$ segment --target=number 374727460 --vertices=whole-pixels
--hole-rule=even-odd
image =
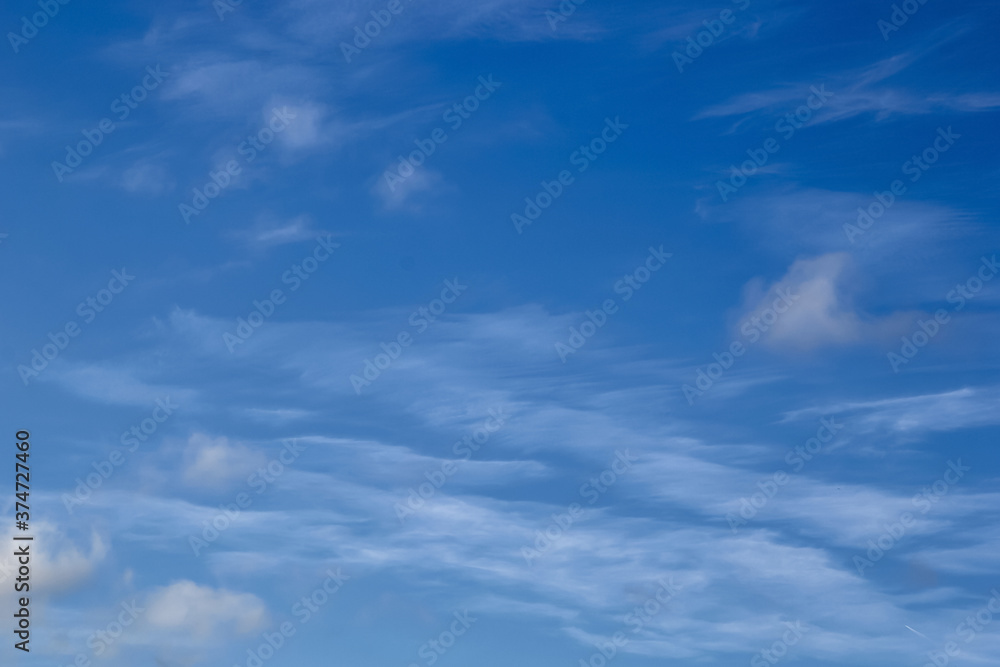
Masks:
[[[28,530],[28,524],[30,517],[29,495],[30,491],[30,469],[28,463],[28,459],[30,452],[30,434],[23,430],[16,433],[16,447],[18,451],[15,457],[15,491],[16,501],[15,506],[16,512],[15,519],[17,528],[23,531]]]

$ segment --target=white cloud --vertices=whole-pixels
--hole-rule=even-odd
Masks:
[[[441,0],[423,5],[404,3],[405,11],[370,41],[384,48],[401,42],[487,38],[509,41],[526,41],[580,39],[593,39],[607,31],[584,8],[580,8],[554,30],[545,15],[548,10],[558,11],[558,4],[547,0],[481,0],[472,4],[461,0]],[[291,23],[292,32],[300,38],[323,44],[349,42],[354,36],[354,28],[372,20],[369,12],[379,7],[370,3],[323,0],[296,0],[290,3],[285,13],[296,17]],[[354,63],[363,62],[362,56],[355,56]],[[364,57],[377,54],[364,53]]]
[[[274,65],[254,59],[236,60],[219,59],[218,54],[206,54],[176,67],[170,78],[165,82],[162,95],[165,100],[182,100],[190,103],[184,111],[201,116],[207,111],[213,114],[227,116],[245,116],[250,109],[262,108],[267,100],[277,95],[294,95],[315,85],[313,73],[300,65]]]
[[[793,108],[805,103],[812,85],[824,84],[833,95],[815,115],[811,123],[816,124],[842,120],[867,113],[874,113],[877,120],[883,120],[895,114],[906,115],[920,115],[937,111],[960,112],[978,112],[1000,107],[1000,94],[988,92],[955,95],[914,93],[898,88],[891,88],[881,84],[887,79],[905,70],[929,53],[929,48],[899,54],[879,61],[869,66],[768,90],[745,93],[723,103],[709,107],[696,115],[695,119],[735,116],[766,110]]]
[[[93,573],[98,564],[102,562],[108,553],[108,547],[96,532],[91,534],[89,549],[83,550],[52,524],[43,522],[33,522],[32,534],[36,539],[31,542],[32,590],[43,595],[64,593],[85,582]],[[8,594],[13,595],[13,586],[9,584],[16,574],[16,563],[6,548],[0,560],[0,599]],[[16,531],[9,529],[3,536],[3,543],[8,546],[17,544],[12,539]]]
[[[241,444],[231,442],[225,437],[213,438],[201,433],[196,433],[190,436],[184,455],[185,465],[183,472],[184,480],[187,484],[214,488],[222,484],[245,477],[253,470],[267,461],[263,455]]]
[[[232,236],[241,240],[249,245],[264,247],[276,246],[315,239],[319,232],[314,226],[311,216],[304,214],[288,219],[279,219],[267,214],[261,214],[253,226],[247,229],[234,232]]]
[[[329,112],[324,105],[313,103],[280,106],[287,109],[291,120],[287,128],[278,135],[278,139],[284,148],[291,151],[313,149],[328,143],[335,138],[330,131],[331,127],[324,122]]]
[[[811,259],[801,259],[794,262],[784,277],[764,289],[759,281],[753,281],[745,288],[745,302],[741,324],[758,319],[767,326],[762,340],[770,346],[806,350],[829,345],[842,345],[883,338],[896,331],[902,330],[910,323],[910,318],[900,313],[883,318],[863,317],[854,308],[852,297],[853,287],[845,277],[850,260],[848,253],[830,253]]]
[[[906,647],[894,630],[908,622],[922,628],[947,619],[940,609],[913,611],[908,597],[858,576],[842,550],[859,548],[910,505],[910,490],[880,491],[876,485],[824,481],[817,466],[787,486],[754,523],[733,536],[722,517],[742,495],[752,493],[774,456],[747,446],[737,462],[729,455],[737,449],[674,437],[659,415],[645,421],[638,410],[649,387],[605,388],[591,375],[581,379],[548,376],[552,336],[562,330],[562,319],[533,307],[443,318],[380,382],[378,398],[401,403],[399,410],[420,417],[420,424],[449,434],[434,451],[443,454],[481,406],[512,405],[511,421],[468,470],[468,483],[456,481],[401,526],[392,509],[404,490],[441,461],[419,449],[418,429],[387,443],[346,440],[340,424],[309,424],[310,465],[291,469],[278,484],[282,507],[246,510],[204,560],[214,574],[249,578],[319,568],[319,560],[333,560],[359,575],[407,569],[429,582],[454,581],[457,575],[476,584],[455,593],[476,603],[515,589],[519,603],[508,612],[573,626],[579,639],[598,634],[636,605],[633,590],[670,574],[687,589],[671,610],[648,624],[633,650],[655,656],[687,654],[705,658],[718,651],[753,652],[791,616],[810,625],[810,659],[843,659],[845,636],[879,660]],[[566,495],[529,503],[496,493],[488,480],[508,483],[522,472],[498,460],[528,459],[523,453],[541,449],[568,467],[587,458],[581,481],[602,468],[613,442],[651,453],[614,489],[615,503],[595,506],[531,567],[520,553],[576,495],[579,482],[552,474],[552,484],[565,484]],[[256,353],[259,366],[290,370],[297,388],[311,396],[351,392],[344,379],[369,345],[348,321],[333,323],[278,323],[261,333]],[[140,534],[148,545],[172,544],[179,554],[189,534],[214,510],[141,494],[109,494],[92,511],[115,518],[122,534]],[[830,289],[846,279],[842,259],[822,257],[789,270],[789,282],[806,288],[817,280]],[[971,509],[940,504],[912,536],[931,546],[950,525],[977,515]],[[184,342],[197,348],[196,331],[211,335],[211,320],[192,315],[177,319]],[[829,299],[825,316],[856,323],[864,334],[864,318],[849,319],[846,301]],[[500,373],[515,357],[527,372],[515,378]],[[540,396],[538,389],[558,380],[559,397]],[[261,406],[274,385],[263,383],[252,404]],[[228,357],[199,361],[198,382],[204,382],[204,363],[227,363]],[[399,312],[385,312],[387,328],[406,320]],[[734,587],[754,604],[732,601]],[[641,516],[629,515],[635,499],[641,499]],[[265,546],[276,541],[289,545],[279,553]],[[191,359],[186,347],[176,352],[178,361]],[[967,557],[977,568],[985,551]]]
[[[88,399],[110,404],[144,406],[152,408],[157,400],[172,397],[178,402],[184,404],[192,402],[196,394],[194,390],[150,384],[137,377],[140,372],[138,368],[124,368],[119,365],[103,365],[71,362],[60,359],[52,363],[50,368],[40,375],[40,380],[51,380],[61,385],[64,389]]]
[[[946,392],[817,406],[787,413],[786,420],[829,414],[847,414],[854,427],[862,432],[884,431],[899,434],[919,433],[929,431],[948,431],[965,428],[973,428],[1000,423],[1000,413],[996,409],[1000,391],[995,387],[968,387]]]
[[[268,616],[264,602],[252,594],[234,592],[199,585],[190,581],[178,581],[168,586],[155,590],[146,601],[147,608],[145,619],[153,628],[173,632],[202,641],[233,633],[245,635],[262,629],[267,624]]]
[[[417,167],[407,176],[403,177],[399,176],[399,166],[398,162],[387,167],[385,172],[379,175],[372,192],[380,198],[385,209],[390,210],[407,209],[419,209],[418,205],[412,201],[419,196],[437,193],[449,187],[439,172],[426,167]],[[385,176],[386,172],[394,182],[390,185]]]
[[[140,160],[124,171],[121,177],[120,184],[122,188],[131,193],[138,194],[160,195],[173,189],[174,184],[167,171],[162,165],[145,160]]]

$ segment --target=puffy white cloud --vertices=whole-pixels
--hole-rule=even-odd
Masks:
[[[201,640],[233,633],[248,634],[264,628],[268,620],[266,607],[262,600],[252,594],[235,592],[198,585],[191,581],[183,580],[155,590],[147,599],[145,619],[151,627],[161,630],[178,633]]]
[[[185,462],[183,477],[186,483],[198,486],[216,487],[222,482],[228,482],[245,477],[256,467],[265,463],[265,457],[259,452],[239,443],[231,443],[227,437],[212,438],[202,433],[196,433],[190,436],[184,456]]]
[[[36,521],[32,525],[32,534],[35,538],[30,544],[32,576],[32,592],[45,596],[67,592],[84,583],[108,554],[108,545],[96,532],[91,533],[89,548],[83,547],[69,538],[56,526],[50,523]],[[16,575],[17,566],[16,558],[12,556],[13,549],[6,550],[0,558],[0,600],[9,595],[13,598],[13,586],[9,583]],[[0,538],[6,546],[15,544],[12,539],[16,532],[11,528]]]
[[[857,311],[853,303],[853,286],[847,278],[850,256],[846,253],[830,253],[814,258],[796,260],[781,279],[764,289],[759,281],[750,282],[745,291],[745,303],[740,328],[748,321],[759,331],[764,331],[763,341],[770,346],[806,350],[824,346],[857,343],[872,339],[883,339],[894,332],[903,330],[912,319],[904,314],[895,314],[882,318],[864,316]],[[754,324],[757,319],[763,324]]]

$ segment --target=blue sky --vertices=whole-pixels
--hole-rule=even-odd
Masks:
[[[30,656],[5,645],[3,664],[48,666],[345,665],[810,665],[1000,664],[997,412],[998,215],[998,6],[987,1],[628,3],[505,0],[105,3],[18,1],[4,5],[0,159],[5,190],[0,243],[6,316],[0,321],[5,428],[32,432],[33,632]],[[0,561],[3,608],[14,605],[9,555]],[[8,545],[15,511],[9,493],[2,499]]]

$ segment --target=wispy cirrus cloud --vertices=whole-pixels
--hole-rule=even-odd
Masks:
[[[901,85],[893,86],[886,81],[913,66],[931,50],[926,48],[902,53],[881,60],[869,66],[816,78],[812,80],[740,95],[725,102],[708,107],[695,115],[694,119],[718,118],[749,114],[762,111],[772,111],[801,105],[810,92],[810,86],[821,84],[833,95],[815,114],[809,122],[814,125],[844,120],[864,114],[874,114],[876,121],[883,121],[894,115],[922,115],[945,112],[971,113],[1000,108],[1000,93],[990,91],[957,94],[923,93],[907,89]]]

